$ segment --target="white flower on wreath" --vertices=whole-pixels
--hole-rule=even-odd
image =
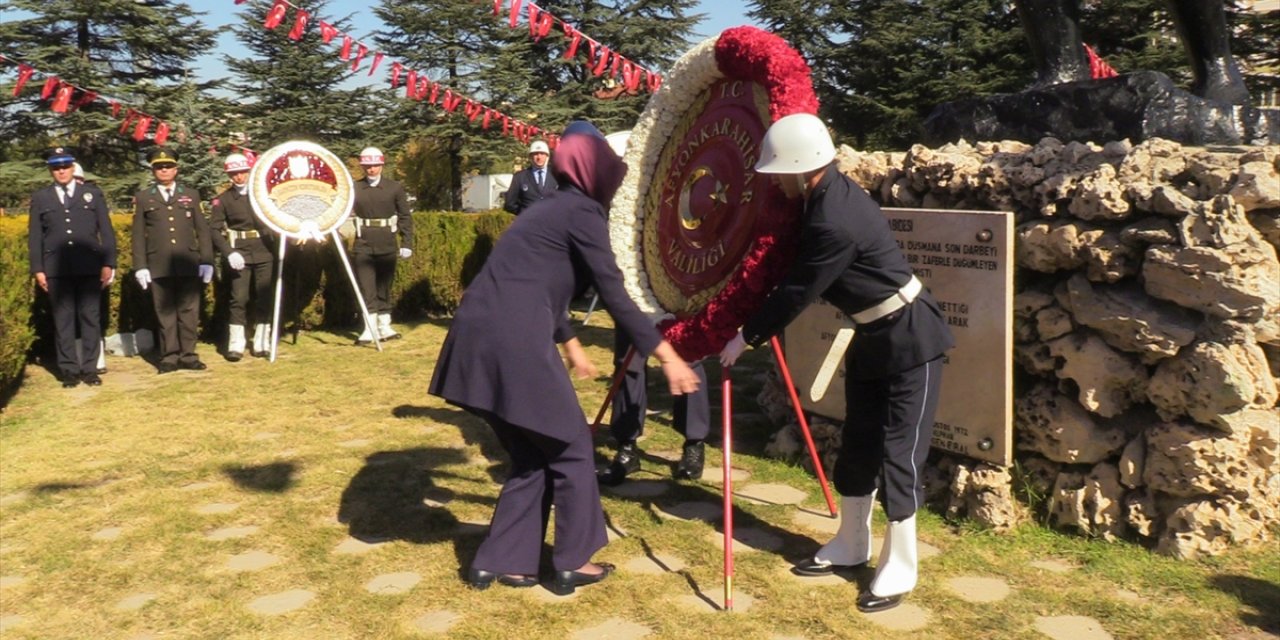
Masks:
[[[684,54],[667,73],[662,86],[650,99],[632,131],[624,158],[629,170],[612,203],[609,224],[611,246],[622,274],[627,292],[640,309],[656,321],[668,313],[658,302],[644,270],[641,239],[645,212],[641,205],[643,193],[647,193],[653,180],[653,171],[673,131],[695,99],[724,76],[714,59],[718,36],[703,41]]]

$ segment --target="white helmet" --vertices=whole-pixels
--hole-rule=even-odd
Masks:
[[[360,152],[360,156],[359,163],[364,166],[377,165],[381,165],[385,164],[385,160],[383,152],[379,149],[374,147],[367,147]]]
[[[529,154],[539,153],[548,154],[550,153],[547,143],[543,141],[539,140],[532,143],[529,150]]]
[[[240,153],[233,153],[226,156],[224,163],[224,171],[227,173],[236,173],[251,170],[252,164],[246,156]]]
[[[626,151],[631,133],[630,131],[620,131],[605,136],[606,140],[615,153],[620,157],[624,156]]]
[[[835,158],[835,149],[826,125],[815,114],[797,113],[779,119],[769,127],[761,144],[761,153],[755,167],[756,172],[778,174],[801,174],[824,167]]]
[[[85,180],[85,176],[84,171],[81,165],[76,161],[73,165],[73,179]]]

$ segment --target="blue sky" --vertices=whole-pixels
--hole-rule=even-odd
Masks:
[[[222,67],[221,54],[233,53],[238,45],[233,35],[226,27],[240,20],[240,13],[247,10],[245,6],[236,4],[231,0],[204,0],[188,3],[205,12],[204,22],[221,33],[216,49],[198,60],[196,72],[199,77],[206,78],[218,75]],[[746,15],[744,4],[741,0],[701,0],[695,12],[705,14],[703,22],[699,24],[697,30],[699,35],[706,37],[734,26],[752,23]],[[382,24],[370,9],[377,0],[332,0],[326,8],[327,17],[339,17],[352,14],[353,24],[352,35],[358,37],[369,35],[380,28]],[[294,4],[306,7],[306,0],[293,0]],[[287,19],[280,29],[288,29],[289,23]],[[477,2],[478,10],[488,8]],[[558,16],[571,20],[572,16]]]

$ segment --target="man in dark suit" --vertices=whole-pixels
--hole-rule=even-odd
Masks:
[[[834,167],[835,148],[824,123],[811,114],[793,114],[777,120],[765,134],[756,171],[770,174],[789,199],[803,198],[805,207],[797,259],[782,282],[721,353],[722,365],[731,366],[748,344],[759,345],[781,330],[819,296],[851,316],[858,327],[846,356],[846,411],[841,447],[833,475],[837,490],[842,494],[841,523],[835,538],[819,550],[812,560],[793,569],[799,575],[828,575],[838,569],[861,566],[869,562],[871,511],[878,488],[889,523],[871,589],[859,596],[857,607],[871,613],[897,606],[917,582],[915,513],[923,502],[922,470],[930,443],[940,386],[943,353],[955,344],[937,305],[912,272],[881,211],[866,192]]]
[[[404,187],[399,182],[382,175],[386,158],[378,148],[369,147],[361,151],[360,163],[365,172],[365,177],[355,182],[353,216],[356,232],[353,250],[354,271],[362,296],[370,314],[376,316],[378,340],[392,340],[401,337],[391,325],[391,288],[396,269],[397,259],[406,260],[412,256],[413,235],[412,214]],[[356,344],[372,343],[373,337],[367,324]]]
[[[252,297],[252,314],[255,320],[252,355],[262,357],[269,356],[272,306],[272,285],[275,260],[270,230],[254,213],[248,197],[248,178],[252,163],[244,154],[232,153],[226,157],[223,167],[233,185],[213,199],[210,223],[214,245],[227,262],[228,271],[224,272],[230,288],[228,340],[225,358],[233,363],[241,360],[246,346],[247,308]]]
[[[531,166],[515,174],[504,199],[504,210],[517,215],[531,205],[555,192],[558,186],[555,178],[548,169],[549,149],[545,141],[536,141],[531,144],[529,154]]]
[[[159,329],[159,355],[158,372],[162,374],[182,369],[201,370],[206,368],[195,353],[202,285],[212,281],[214,260],[211,230],[200,208],[200,197],[198,191],[177,183],[178,161],[172,150],[157,146],[146,155],[155,179],[155,184],[136,192],[131,242],[135,277],[143,290],[150,289]]]
[[[54,322],[57,362],[62,386],[68,388],[84,383],[97,386],[102,382],[97,370],[101,346],[100,309],[102,291],[114,280],[117,248],[103,193],[94,185],[77,183],[73,177],[75,159],[65,147],[56,147],[46,158],[54,183],[36,191],[31,198],[28,245],[31,273],[40,289],[49,295]],[[77,330],[82,349],[76,350]]]

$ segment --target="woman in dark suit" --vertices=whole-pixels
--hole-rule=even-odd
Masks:
[[[487,588],[493,581],[525,588],[538,583],[539,558],[552,504],[556,506],[552,591],[563,596],[608,576],[613,566],[589,562],[593,554],[607,543],[605,525],[595,474],[591,434],[556,343],[561,344],[573,370],[582,378],[596,373],[569,325],[568,302],[593,285],[611,312],[619,329],[629,334],[641,356],[652,353],[659,358],[673,394],[685,394],[697,389],[698,378],[626,294],[610,245],[606,219],[609,205],[627,169],[595,127],[580,121],[567,128],[551,165],[560,190],[524,211],[500,239],[475,280],[468,286],[440,353],[429,391],[486,419],[511,459],[509,476],[500,494],[489,531],[466,576],[475,588]]]

